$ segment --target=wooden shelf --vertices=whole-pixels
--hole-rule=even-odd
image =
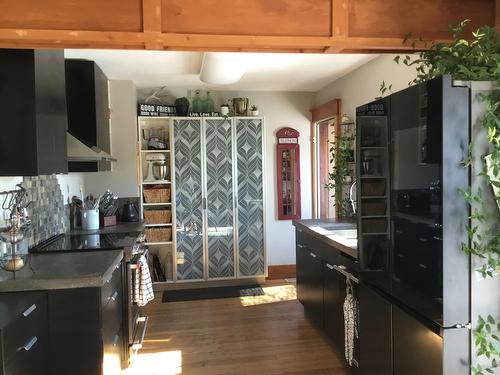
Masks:
[[[384,146],[361,146],[360,149],[384,149],[384,150],[388,147]]]
[[[382,218],[386,218],[389,216],[385,215],[371,215],[366,216],[361,216],[362,219],[371,219]]]
[[[385,195],[383,196],[361,196],[361,199],[385,199],[389,198]]]
[[[163,223],[161,224],[146,224],[143,226],[148,227],[171,227],[172,225],[172,223]]]
[[[143,206],[146,207],[164,206],[170,206],[173,204],[170,202],[166,203],[143,203]]]
[[[172,241],[168,241],[170,242],[147,242],[144,244],[149,245],[171,245],[172,243]]]
[[[171,150],[143,150],[142,148],[141,152],[144,153],[170,153]]]
[[[171,181],[163,180],[159,180],[157,181],[143,181],[142,184],[145,185],[156,185],[167,184],[171,184]]]
[[[387,235],[390,233],[386,232],[376,232],[372,233],[363,233],[360,235],[365,236],[380,235]]]

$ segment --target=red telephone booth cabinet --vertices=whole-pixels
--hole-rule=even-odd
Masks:
[[[276,135],[277,139],[276,153],[277,167],[277,187],[278,209],[278,219],[283,220],[300,219],[301,215],[300,180],[300,154],[298,138],[300,133],[294,129],[286,127],[279,130]]]

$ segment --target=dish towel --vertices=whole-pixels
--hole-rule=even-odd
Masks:
[[[149,302],[154,299],[154,295],[152,282],[146,258],[143,254],[138,261],[138,267],[135,272],[134,289],[134,302],[136,302],[138,306],[145,306]]]
[[[349,285],[346,290],[346,297],[343,305],[345,336],[345,356],[346,360],[351,367],[353,364],[354,354],[354,350],[355,338],[357,339],[359,337],[358,326],[358,302],[352,293],[352,289]]]

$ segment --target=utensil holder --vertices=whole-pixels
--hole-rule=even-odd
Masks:
[[[82,225],[82,229],[87,230],[94,230],[99,229],[99,210],[97,209],[93,209],[89,210],[82,210],[81,219]]]

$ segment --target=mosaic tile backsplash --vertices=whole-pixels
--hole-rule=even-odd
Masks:
[[[28,235],[29,239],[28,246],[30,247],[55,235],[65,232],[69,229],[69,206],[65,205],[63,195],[59,184],[56,175],[45,175],[43,176],[24,177],[22,185],[27,191],[32,202],[28,209],[33,225]]]

